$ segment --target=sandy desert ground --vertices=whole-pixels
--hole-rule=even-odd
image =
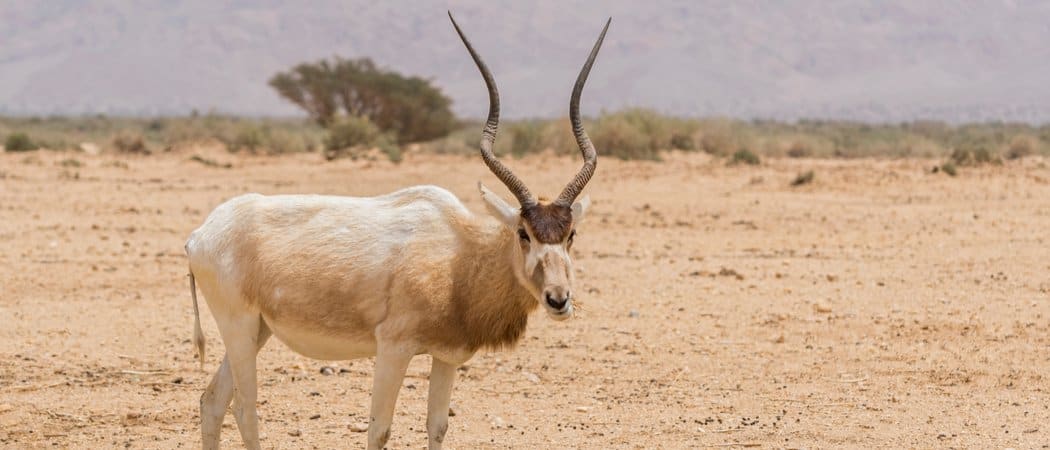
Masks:
[[[963,171],[955,178],[928,172],[934,160],[772,160],[759,167],[729,167],[704,155],[671,155],[662,163],[602,160],[588,191],[595,203],[576,240],[577,282],[584,308],[572,322],[553,322],[538,311],[516,351],[479,354],[459,372],[447,448],[1047,448],[1050,443],[1050,268],[1046,236],[1050,226],[1050,169],[1039,158]],[[66,153],[0,154],[0,446],[7,448],[193,448],[199,445],[197,400],[223,352],[211,315],[201,311],[209,345],[206,373],[199,370],[191,343],[192,315],[182,246],[188,233],[221,201],[242,192],[371,195],[422,182],[445,186],[481,214],[475,181],[499,185],[477,158],[412,155],[402,164],[343,160],[327,164],[315,155],[241,157],[212,150],[203,154],[233,168],[210,167],[190,160],[191,152],[131,159]],[[372,361],[322,362],[300,357],[273,339],[260,356],[260,410],[264,446],[272,448],[363,448],[366,435],[348,427],[367,418]],[[426,357],[412,364],[396,412],[391,448],[425,448]],[[510,162],[536,191],[555,194],[577,167],[571,158],[535,156]],[[225,448],[242,447],[231,415],[222,434]],[[817,171],[813,184],[791,188],[790,179],[806,168]]]

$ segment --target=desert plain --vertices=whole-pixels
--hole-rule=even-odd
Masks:
[[[480,353],[458,371],[446,448],[1046,448],[1050,442],[1050,169],[1039,157],[961,170],[956,177],[930,171],[939,161],[919,159],[768,159],[758,166],[734,166],[704,154],[671,153],[657,163],[600,159],[596,176],[586,190],[594,202],[573,246],[580,311],[572,321],[554,322],[537,310],[525,337],[513,351]],[[188,234],[223,200],[244,192],[370,196],[417,184],[435,184],[451,190],[478,214],[485,214],[475,186],[478,180],[506,195],[506,191],[476,157],[408,153],[401,164],[366,160],[327,162],[314,153],[260,158],[202,148],[145,157],[50,152],[0,153],[0,448],[194,448],[199,446],[198,398],[222,358],[222,343],[203,300],[201,318],[210,347],[201,372],[191,342],[193,317],[183,245]],[[259,355],[259,415],[264,448],[363,448],[366,435],[353,428],[367,421],[372,360],[318,362],[295,354],[274,338]],[[399,398],[389,448],[424,448],[428,360],[422,355],[412,363]],[[542,153],[507,162],[537,192],[553,197],[574,172],[580,160]],[[228,414],[222,436],[224,448],[242,448],[234,420]],[[791,186],[796,174],[812,169],[811,183]]]

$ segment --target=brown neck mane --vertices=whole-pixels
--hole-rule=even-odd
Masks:
[[[538,307],[538,301],[519,281],[514,272],[512,261],[514,246],[518,245],[515,235],[502,226],[486,222],[471,224],[465,227],[461,243],[464,247],[459,260],[453,263],[453,304],[454,314],[462,326],[460,330],[471,351],[481,348],[497,349],[514,345],[523,335],[527,325],[528,315]]]

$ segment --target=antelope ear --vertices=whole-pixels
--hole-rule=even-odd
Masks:
[[[579,223],[582,219],[585,214],[586,210],[590,207],[591,202],[588,195],[587,197],[586,194],[583,198],[578,201],[573,203],[571,207],[571,212],[574,223]]]
[[[487,210],[491,215],[498,219],[508,227],[515,229],[518,227],[520,220],[520,210],[511,206],[496,194],[487,188],[479,181],[478,187]]]

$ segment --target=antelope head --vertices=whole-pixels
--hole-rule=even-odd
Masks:
[[[578,76],[570,99],[569,114],[575,138],[584,160],[582,167],[553,203],[538,201],[520,179],[494,156],[492,149],[499,123],[499,96],[493,75],[449,13],[452,23],[482,75],[488,90],[490,106],[480,145],[481,155],[488,168],[500,179],[517,199],[519,206],[513,207],[479,182],[478,186],[488,211],[503,223],[518,241],[511,261],[519,282],[535,296],[553,319],[563,320],[573,316],[573,265],[570,253],[575,234],[575,226],[580,223],[590,203],[588,197],[577,198],[594,173],[596,165],[596,151],[584,129],[579,110],[580,97],[591,68],[600,48],[611,20],[607,21]]]

